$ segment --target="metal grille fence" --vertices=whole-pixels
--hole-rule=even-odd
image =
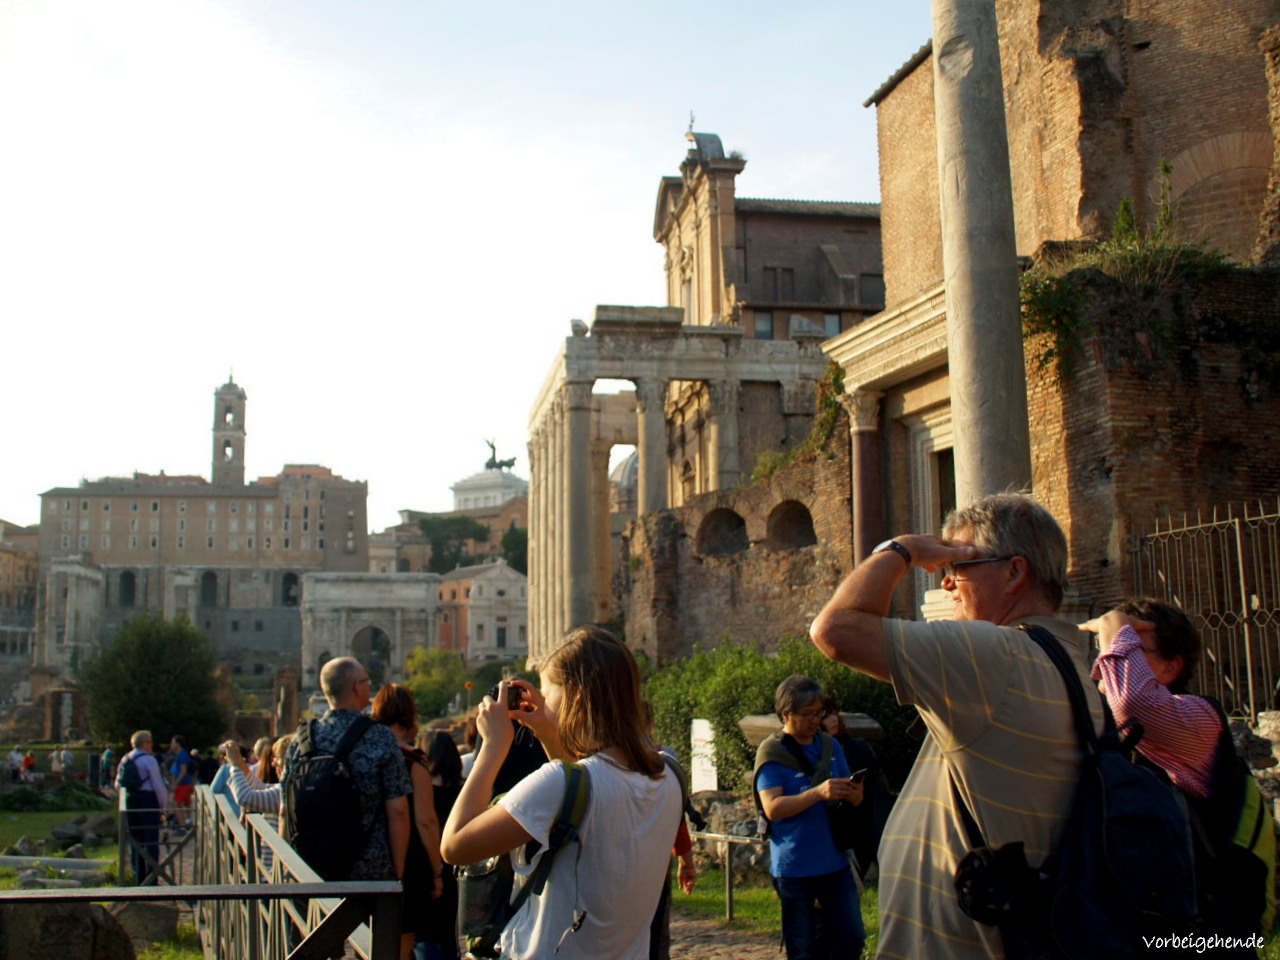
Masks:
[[[1181,523],[1157,521],[1154,532],[1136,539],[1133,569],[1135,592],[1173,602],[1186,611],[1201,632],[1204,648],[1195,689],[1220,700],[1229,715],[1256,723],[1258,712],[1280,707],[1277,696],[1280,679],[1280,501],[1273,510],[1261,504],[1226,509],[1225,519],[1215,510],[1210,520],[1184,517]]]

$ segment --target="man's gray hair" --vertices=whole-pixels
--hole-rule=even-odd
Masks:
[[[321,690],[331,706],[353,690],[364,669],[356,659],[349,657],[331,659],[322,666],[320,676]]]
[[[779,719],[785,723],[787,714],[795,713],[814,702],[821,703],[825,696],[823,689],[817,681],[805,675],[792,675],[783,681],[775,691],[775,711]]]
[[[1068,547],[1063,529],[1045,508],[1028,493],[1002,493],[986,496],[952,512],[943,524],[942,537],[948,539],[965,530],[973,543],[996,556],[1021,556],[1027,560],[1032,583],[1055,611],[1060,606],[1067,584]]]
[[[147,730],[138,730],[131,735],[131,746],[135,749],[139,749],[143,743],[153,741],[153,737],[151,731]]]

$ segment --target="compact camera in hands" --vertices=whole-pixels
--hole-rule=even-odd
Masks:
[[[515,711],[519,710],[522,699],[522,689],[513,685],[508,685],[507,691],[506,706],[509,711]],[[500,690],[500,685],[496,684],[489,689],[487,696],[497,702]]]

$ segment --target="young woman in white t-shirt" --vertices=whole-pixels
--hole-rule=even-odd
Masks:
[[[578,760],[587,770],[592,792],[577,843],[569,843],[557,853],[543,894],[531,896],[505,929],[500,942],[504,960],[529,960],[557,955],[564,960],[647,960],[649,925],[655,911],[681,815],[681,789],[644,733],[638,669],[630,652],[614,635],[593,626],[574,629],[540,666],[540,690],[520,680],[511,683],[522,691],[519,711],[507,711],[507,682],[501,683],[497,703],[486,696],[479,709],[480,750],[443,832],[442,851],[447,863],[469,863],[510,851],[517,874],[527,878],[536,867],[564,798],[565,776],[558,764],[545,764],[490,807],[491,788],[513,739],[512,715],[534,732],[551,759]],[[527,857],[528,841],[538,840],[539,851]]]

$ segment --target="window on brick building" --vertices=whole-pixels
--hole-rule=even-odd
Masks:
[[[770,340],[774,339],[774,334],[773,313],[770,311],[756,311],[754,315],[754,333],[755,339]]]

